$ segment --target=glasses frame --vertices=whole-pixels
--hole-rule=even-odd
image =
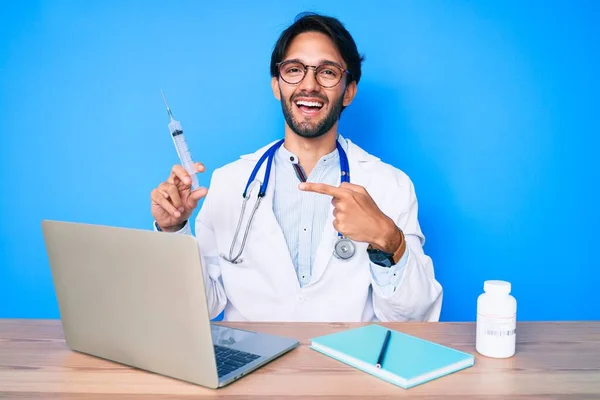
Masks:
[[[330,61],[324,62],[317,66],[307,65],[296,59],[286,60],[279,62],[275,64],[278,72],[278,76],[286,83],[292,85],[297,85],[301,83],[305,78],[308,72],[309,68],[313,68],[315,76],[315,80],[321,87],[328,88],[332,88],[338,85],[341,81],[345,74],[352,75],[352,74],[348,69],[344,69],[341,65]],[[321,83],[318,78],[317,69],[325,66],[331,66],[339,69],[341,72],[339,80],[334,84],[330,86],[326,86]],[[298,82],[292,83],[284,79],[281,73],[281,67],[292,63],[296,63],[302,65],[304,72],[302,78]]]

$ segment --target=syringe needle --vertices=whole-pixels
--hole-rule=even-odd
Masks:
[[[170,108],[166,100],[164,93],[163,92],[161,88],[161,94],[167,110],[168,114],[170,118],[170,119],[174,119],[171,112]]]

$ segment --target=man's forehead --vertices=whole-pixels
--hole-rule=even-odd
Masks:
[[[315,63],[320,63],[324,61],[328,61],[343,65],[343,60],[333,41],[327,36],[319,32],[306,32],[296,36],[292,41],[287,49],[284,59],[297,59],[308,64]]]

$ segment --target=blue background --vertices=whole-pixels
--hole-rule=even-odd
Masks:
[[[356,102],[343,113],[340,131],[366,149],[407,172],[414,181],[420,204],[420,220],[427,239],[425,249],[434,260],[437,277],[445,288],[442,321],[473,321],[477,299],[485,279],[511,280],[520,320],[556,320],[599,319],[597,238],[600,171],[597,164],[599,144],[598,104],[600,60],[600,7],[597,2],[507,1],[500,2],[442,1],[361,2],[355,5],[341,1],[241,2],[90,1],[0,2],[0,119],[2,123],[0,148],[2,194],[0,201],[0,317],[59,317],[40,225],[42,218],[151,229],[149,191],[166,178],[177,157],[168,130],[160,89],[164,90],[177,119],[181,120],[194,158],[205,163],[209,172],[200,179],[205,186],[213,169],[282,136],[283,122],[280,106],[271,94],[269,68],[270,53],[279,33],[303,10],[318,11],[340,17],[366,57]]]

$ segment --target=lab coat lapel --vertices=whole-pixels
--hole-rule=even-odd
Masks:
[[[338,232],[334,229],[333,222],[334,218],[333,213],[333,205],[330,205],[328,217],[322,236],[321,242],[317,249],[314,261],[311,280],[311,284],[315,283],[320,279],[324,272],[332,257],[335,257],[333,253],[335,244],[338,238]],[[360,165],[364,158],[363,155],[367,155],[363,150],[357,147],[348,140],[345,148],[349,162],[350,178],[350,183],[362,186],[368,189],[369,176]],[[351,262],[354,257],[353,258],[342,262]]]

